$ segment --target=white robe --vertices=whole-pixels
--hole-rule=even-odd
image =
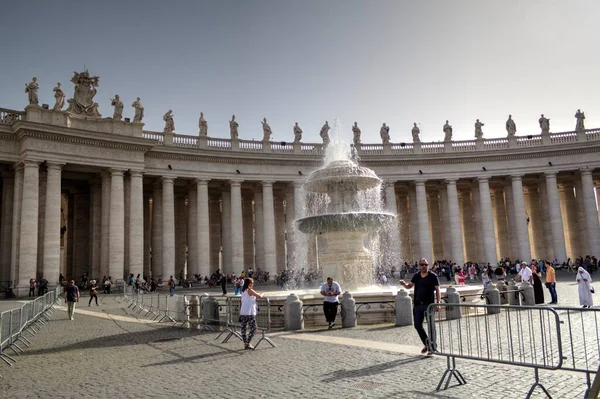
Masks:
[[[578,271],[576,280],[578,284],[579,301],[581,306],[589,306],[589,307],[593,306],[593,297],[591,291],[592,283],[591,277],[587,271],[580,267]],[[583,273],[578,272],[583,269]]]

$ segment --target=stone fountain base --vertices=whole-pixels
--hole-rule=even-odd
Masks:
[[[323,278],[331,277],[338,282],[344,291],[354,291],[358,288],[373,283],[373,257],[369,250],[364,247],[365,232],[353,231],[349,232],[330,232],[322,234],[324,247],[320,248],[319,259],[319,264],[323,271]]]

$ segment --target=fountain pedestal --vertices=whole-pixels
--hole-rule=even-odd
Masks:
[[[343,291],[355,290],[359,287],[365,286],[371,284],[373,271],[373,257],[369,250],[364,247],[364,239],[367,233],[361,232],[330,232],[322,234],[324,246],[324,248],[320,248],[319,259],[319,263],[322,268],[324,278],[331,277],[341,285]]]

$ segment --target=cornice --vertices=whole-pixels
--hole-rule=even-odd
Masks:
[[[93,137],[85,137],[69,134],[67,135],[56,132],[49,132],[27,129],[18,129],[15,140],[21,140],[26,137],[30,137],[45,140],[50,140],[58,142],[72,143],[73,144],[118,149],[122,149],[132,151],[141,151],[145,152],[150,150],[154,145],[145,145],[141,143],[107,140],[103,138]],[[111,135],[108,136],[112,139],[115,135]]]
[[[304,160],[296,158],[285,158],[278,154],[274,158],[272,154],[251,153],[254,157],[240,157],[240,155],[251,155],[247,153],[242,154],[235,152],[218,154],[201,152],[196,154],[176,152],[166,152],[159,148],[155,147],[154,149],[146,154],[146,157],[152,158],[167,159],[190,161],[199,161],[213,163],[236,164],[282,165],[297,166],[307,166],[320,167],[323,163],[320,157],[317,159],[308,159]],[[269,155],[272,157],[264,157]]]

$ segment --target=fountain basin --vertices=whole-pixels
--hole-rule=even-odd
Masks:
[[[296,226],[298,230],[306,234],[315,233],[351,231],[362,232],[374,231],[377,230],[395,219],[395,215],[390,213],[378,212],[345,212],[347,213],[324,214],[312,216],[296,220]]]
[[[351,186],[356,191],[362,191],[377,187],[381,182],[373,170],[359,165],[349,160],[338,160],[330,162],[325,168],[313,172],[304,184],[304,190],[317,193],[327,193],[331,192],[331,186]]]

